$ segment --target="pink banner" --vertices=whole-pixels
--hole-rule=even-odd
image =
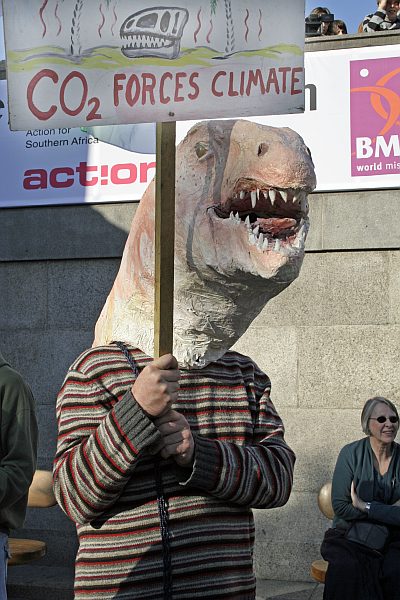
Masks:
[[[350,61],[350,84],[351,162],[352,176],[392,175],[400,173],[400,139],[399,135],[400,119],[400,57]]]

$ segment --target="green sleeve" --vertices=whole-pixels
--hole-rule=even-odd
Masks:
[[[388,525],[392,525],[400,528],[400,506],[396,505],[387,505],[380,502],[372,501],[371,506],[368,517],[373,520]]]
[[[8,508],[27,494],[36,467],[37,437],[37,426],[32,393],[29,388],[18,374],[15,372],[9,376],[0,391],[1,399],[0,478],[0,510]]]

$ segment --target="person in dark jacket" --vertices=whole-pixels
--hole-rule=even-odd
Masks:
[[[377,10],[373,13],[369,14],[364,18],[362,26],[363,31],[369,33],[400,29],[400,0],[377,0]]]
[[[329,563],[325,581],[324,600],[400,600],[400,446],[395,441],[399,426],[399,417],[397,409],[390,400],[378,396],[370,399],[365,403],[361,417],[362,428],[367,437],[343,446],[339,454],[334,472],[332,483],[332,504],[334,512],[333,527],[326,532],[321,548],[321,554]],[[383,548],[375,549],[348,539],[355,524],[365,523],[368,528],[371,523],[382,526],[374,530],[389,536]]]
[[[33,395],[29,387],[18,372],[13,369],[4,359],[0,352],[0,503],[0,600],[7,599],[6,586],[7,562],[9,556],[8,541],[10,530],[22,527],[25,517],[29,487],[32,480],[36,465],[37,442],[38,432]]]

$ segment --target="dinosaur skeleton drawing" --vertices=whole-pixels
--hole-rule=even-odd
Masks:
[[[122,25],[120,31],[121,40],[127,40],[127,44],[122,47],[122,53],[126,56],[132,58],[144,56],[153,56],[162,58],[173,59],[179,55],[180,43],[184,27],[187,22],[189,14],[186,9],[173,7],[169,8],[152,8],[139,11],[129,16]]]

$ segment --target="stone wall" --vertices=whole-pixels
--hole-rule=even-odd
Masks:
[[[271,377],[273,399],[285,422],[287,440],[298,454],[294,491],[286,508],[257,512],[256,565],[259,578],[308,580],[310,562],[319,555],[319,547],[327,522],[318,511],[316,499],[319,487],[330,478],[337,454],[342,445],[361,436],[360,411],[365,400],[373,394],[387,395],[400,406],[400,371],[398,367],[400,344],[400,251],[399,190],[311,194],[310,205],[311,226],[305,261],[299,279],[266,307],[235,347],[252,356]],[[80,352],[91,344],[94,325],[117,271],[122,250],[135,208],[135,204],[125,203],[115,205],[0,209],[0,346],[4,354],[32,385],[37,402],[40,431],[39,468],[51,468],[56,439],[55,398],[70,363]],[[43,563],[58,566],[72,565],[76,546],[74,527],[56,507],[45,512],[29,511],[26,527],[18,535],[47,539],[49,551]],[[308,50],[330,49],[330,44],[309,40]],[[360,36],[348,36],[347,44],[359,45]]]

